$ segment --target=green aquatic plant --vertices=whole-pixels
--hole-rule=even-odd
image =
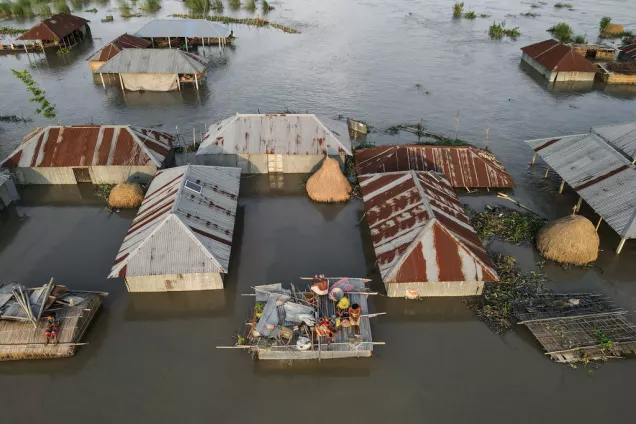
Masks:
[[[529,17],[539,17],[540,15],[536,13],[531,12],[527,12],[525,13],[521,13],[520,16]]]
[[[0,35],[11,35],[13,36],[22,34],[28,30],[26,29],[22,29],[5,26],[0,26]]]
[[[504,20],[501,24],[494,22],[489,28],[488,32],[491,38],[500,39],[506,36],[513,38],[519,37],[521,34],[517,27],[510,29],[505,28],[506,24]]]
[[[31,102],[35,102],[39,103],[39,107],[35,111],[36,114],[41,114],[45,117],[51,119],[56,117],[55,109],[55,105],[50,103],[45,96],[45,91],[41,89],[33,79],[29,71],[28,70],[18,71],[11,69],[14,76],[19,79],[25,84],[27,89],[33,96],[28,100]]]
[[[130,17],[131,15],[132,8],[130,4],[126,2],[124,2],[119,5],[120,15],[123,17]]]
[[[553,6],[556,8],[565,8],[572,9],[573,7],[573,5],[568,3],[557,3]]]
[[[452,10],[453,8],[453,16],[456,17],[461,17],[463,12],[464,6],[464,2],[457,2],[453,5]]]
[[[46,3],[42,2],[43,3],[37,3],[33,4],[34,10],[39,16],[49,16],[53,13],[52,12],[50,5]]]
[[[480,14],[480,18],[488,18],[492,16],[488,14]]]
[[[70,9],[68,5],[65,0],[57,0],[54,4],[54,10],[58,13],[70,13]]]
[[[228,0],[228,5],[231,7],[229,8],[238,9],[241,7],[241,0]]]
[[[580,35],[576,35],[573,40],[574,43],[579,44],[586,44],[587,42],[585,36]]]
[[[142,10],[146,12],[156,12],[160,10],[161,8],[161,4],[160,0],[145,0],[142,6],[141,7]]]
[[[469,216],[477,233],[483,237],[488,237],[500,239],[511,243],[520,244],[525,242],[529,243],[534,240],[539,229],[545,225],[546,221],[532,214],[523,213],[510,209],[502,207],[488,207],[485,211],[481,212],[469,211]]]
[[[98,197],[106,202],[108,202],[109,197],[112,190],[115,186],[115,184],[98,184],[94,186],[94,194]]]
[[[210,4],[209,0],[186,0],[186,5],[188,9],[194,12],[205,13],[207,13],[210,9]]]
[[[475,12],[473,11],[468,11],[470,12],[466,12],[463,16],[464,18],[469,19],[471,20],[476,19],[477,16]]]
[[[210,5],[210,9],[215,11],[218,12],[223,12],[224,8],[224,5],[221,0],[214,0]]]
[[[71,53],[71,49],[67,47],[61,47],[56,51],[56,55],[61,56],[67,55]]]
[[[572,41],[574,36],[572,28],[566,23],[562,22],[552,27],[547,30],[549,32],[559,41],[563,43],[568,43]]]
[[[594,329],[594,332],[600,345],[602,350],[605,351],[609,352],[613,352],[614,348],[613,342],[602,330],[598,329]]]
[[[256,9],[256,7],[255,0],[248,0],[245,7],[246,10],[255,11]]]

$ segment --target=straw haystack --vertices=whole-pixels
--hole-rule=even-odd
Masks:
[[[312,200],[319,202],[327,202],[331,203],[338,202],[344,202],[348,200],[352,192],[352,188],[349,182],[342,172],[340,168],[339,162],[335,159],[326,156],[320,169],[309,178],[306,185],[307,193]]]
[[[136,208],[140,206],[143,200],[144,196],[143,190],[139,184],[124,182],[119,184],[118,184],[111,190],[108,201],[109,206],[113,208]]]
[[[603,31],[604,34],[611,35],[616,35],[624,33],[624,26],[619,24],[609,23]]]
[[[542,228],[538,233],[536,241],[538,250],[544,257],[558,262],[579,265],[585,264],[596,260],[598,255],[599,242],[599,238],[594,225],[591,221],[584,217],[577,215],[571,215],[556,220]]]

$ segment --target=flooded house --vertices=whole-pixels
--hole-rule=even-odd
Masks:
[[[618,53],[618,49],[610,46],[599,44],[572,44],[572,48],[587,59],[593,61],[614,61],[616,58]]]
[[[90,21],[78,16],[65,13],[60,13],[52,16],[37,24],[16,39],[25,42],[25,47],[28,41],[33,44],[39,44],[40,48],[61,47],[70,48],[83,41],[86,36],[90,34],[90,28],[88,24]]]
[[[0,211],[4,209],[10,205],[10,204],[19,199],[18,193],[14,183],[8,171],[4,171],[0,172]]]
[[[87,60],[92,71],[94,72],[109,60],[125,49],[136,48],[146,48],[151,44],[147,40],[127,34],[123,34],[112,41],[91,55]]]
[[[556,172],[561,178],[560,192],[562,192],[566,183],[580,196],[576,207],[578,211],[583,200],[600,216],[596,228],[604,221],[620,236],[620,241],[615,253],[620,254],[626,240],[636,238],[636,164],[636,124],[628,123],[612,126],[594,127],[589,133],[545,138],[524,141],[533,149],[535,156],[539,156],[547,163],[548,167]]]
[[[108,293],[69,290],[66,286],[53,284],[53,278],[49,283],[37,288],[29,288],[17,283],[0,283],[0,360],[59,358],[73,356],[78,347],[87,343],[82,342],[82,338],[93,320],[101,304],[101,297]]]
[[[213,22],[205,19],[157,19],[149,22],[136,32],[135,36],[149,40],[153,48],[180,48],[185,45],[186,50],[190,47],[200,45],[204,47],[207,45],[222,45],[231,43],[235,36],[228,26],[217,22]]]
[[[635,61],[636,59],[636,44],[629,44],[619,48],[619,59],[627,61]]]
[[[106,88],[103,74],[118,74],[122,90],[137,91],[168,91],[181,90],[182,84],[193,84],[198,91],[200,81],[205,75],[209,59],[176,49],[165,50],[141,48],[137,49],[126,49],[110,59],[105,64],[93,71],[100,76],[102,84]]]
[[[352,152],[348,129],[345,123],[325,118],[319,118],[313,114],[237,114],[209,126],[196,155],[201,155],[205,164],[239,167],[243,172],[252,174],[263,173],[308,173],[316,170],[326,155],[337,160],[343,168],[345,156],[351,156]]]
[[[159,171],[150,185],[140,208],[120,248],[108,278],[123,278],[129,291],[141,292],[188,291],[222,289],[224,276],[228,273],[240,183],[240,169],[234,168],[192,165],[188,165]]]
[[[173,136],[165,132],[123,125],[88,125],[86,126],[50,126],[36,129],[24,138],[19,146],[6,158],[0,162],[0,166],[9,170],[14,177],[17,184],[75,184],[79,183],[114,184],[126,181],[145,183],[154,176],[157,170],[169,163],[173,155]]]
[[[471,146],[402,145],[382,146],[355,150],[356,171],[358,175],[412,170],[417,171],[434,171],[443,175],[454,188],[514,188],[515,184],[511,176],[491,152]]]
[[[481,295],[485,282],[498,281],[498,276],[489,257],[451,185],[445,178],[436,172],[408,171],[360,175],[359,180],[364,202],[365,212],[378,267],[389,297],[400,297],[415,298],[424,297]]]
[[[522,48],[522,60],[541,74],[551,82],[580,81],[593,81],[598,71],[596,66],[570,46],[564,44],[552,39],[527,46]]]
[[[604,63],[598,65],[599,71],[599,79],[609,85],[632,85],[636,84],[636,62],[632,61],[626,61],[624,62]]]

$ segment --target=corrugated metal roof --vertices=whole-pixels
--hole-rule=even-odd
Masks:
[[[542,65],[550,71],[559,72],[586,72],[595,73],[599,70],[588,60],[569,46],[562,44],[555,40],[545,40],[545,41],[521,48],[522,51]]]
[[[341,153],[351,154],[351,142],[346,124],[336,121],[318,117],[312,114],[236,114],[236,115],[211,125],[203,140],[196,154],[286,154],[308,155],[323,154],[335,155]]]
[[[59,40],[74,31],[81,28],[81,27],[91,21],[74,15],[63,13],[59,13],[48,18],[39,23],[23,34],[17,40],[39,40],[48,41]]]
[[[121,51],[128,48],[147,48],[151,43],[144,39],[127,34],[123,34],[115,39],[93,54],[86,60],[91,61],[107,61],[118,54]]]
[[[203,19],[159,19],[150,21],[134,34],[137,36],[146,38],[161,37],[213,38],[229,37],[231,31],[229,27],[225,25]]]
[[[626,123],[603,126],[597,126],[592,128],[592,132],[601,137],[603,140],[622,152],[633,160],[636,159],[636,121]]]
[[[442,174],[448,179],[452,186],[457,188],[498,187],[504,188],[515,187],[512,178],[505,169],[496,159],[492,153],[470,146],[397,145],[361,149],[355,150],[356,170],[357,174],[364,174],[413,170],[420,171],[435,171]]]
[[[497,281],[498,277],[484,248],[451,185],[439,174],[432,172],[407,171],[359,176],[368,223],[379,269],[385,283],[485,281]]]
[[[560,137],[528,140],[525,142],[554,170],[623,238],[636,238],[636,167],[619,152],[614,149],[594,133]]]
[[[630,44],[619,48],[623,53],[630,57],[634,59],[636,59],[636,44]]]
[[[50,126],[38,129],[26,136],[18,148],[0,163],[0,166],[9,168],[22,167],[51,167],[123,165],[136,165],[140,166],[151,165],[161,167],[167,155],[172,148],[173,136],[167,133],[143,128],[136,128],[129,126],[105,125],[95,126]]]
[[[199,56],[176,49],[126,49],[111,59],[95,71],[97,73],[134,73],[197,74],[204,71],[210,59]]]
[[[133,276],[202,273],[227,273],[229,264],[240,182],[241,168],[232,168],[209,166],[188,165],[159,171],[152,182],[141,206],[123,242],[110,273],[109,278]],[[184,187],[187,181],[201,187],[200,193]]]

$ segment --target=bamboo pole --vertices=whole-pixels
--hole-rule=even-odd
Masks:
[[[125,91],[125,89],[122,76],[121,77],[121,73],[118,74],[122,90],[123,91]]]
[[[579,211],[580,211],[580,210],[582,203],[582,197],[579,197],[577,204],[575,206],[575,213]]]
[[[104,83],[103,73],[100,73],[100,76],[101,80],[104,90],[106,90],[105,81]]]
[[[488,150],[489,138],[489,127],[487,127],[486,130],[486,137],[485,150]]]
[[[198,81],[197,74],[194,74],[195,78],[195,81],[196,89],[199,90],[199,86]]]
[[[171,42],[170,37],[168,37],[169,47],[171,50]]]
[[[596,230],[598,233],[598,230],[603,220],[602,216],[601,218],[600,216],[598,222],[596,226]]]
[[[544,175],[544,179],[545,179],[549,176],[548,175],[550,168],[548,167],[547,166],[546,171]]]
[[[534,166],[536,159],[536,152],[533,152],[533,155],[532,160],[530,165],[533,166]]]
[[[617,248],[616,253],[617,255],[621,253],[623,247],[627,239],[628,238],[622,238]]]
[[[559,189],[559,193],[560,195],[563,191],[565,183],[565,181],[563,178]]]
[[[43,311],[48,299],[48,297],[52,290],[53,278],[52,276],[49,282],[46,287],[46,294],[43,298],[39,309],[37,318],[38,320],[41,318]]]

